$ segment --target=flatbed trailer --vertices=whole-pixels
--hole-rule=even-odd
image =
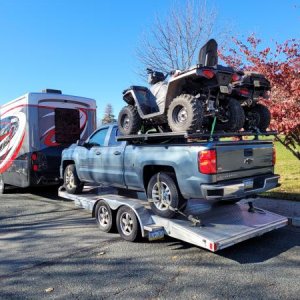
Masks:
[[[235,203],[212,203],[206,200],[196,199],[189,200],[185,209],[183,212],[178,212],[176,218],[170,219],[157,216],[151,210],[147,201],[118,194],[115,190],[109,188],[93,187],[86,187],[81,194],[68,194],[62,186],[59,190],[58,195],[63,198],[74,201],[76,206],[90,211],[93,217],[95,217],[99,226],[102,231],[109,232],[116,226],[122,238],[129,241],[135,241],[141,236],[150,240],[162,239],[165,235],[209,250],[215,252],[253,237],[259,236],[267,232],[286,226],[289,223],[287,218],[268,211],[253,207],[251,201],[247,204]]]

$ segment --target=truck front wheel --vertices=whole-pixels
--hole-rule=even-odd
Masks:
[[[176,183],[175,175],[168,173],[163,173],[158,173],[152,176],[149,182],[147,190],[148,200],[149,198],[151,208],[154,213],[162,217],[170,218],[174,217],[176,213],[176,209],[180,209],[183,205],[184,200],[181,195]]]
[[[84,184],[80,181],[77,174],[76,169],[74,164],[70,164],[65,168],[64,175],[64,185],[66,189],[67,192],[71,194],[79,194],[82,192]]]

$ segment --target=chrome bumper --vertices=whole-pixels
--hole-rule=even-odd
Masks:
[[[237,182],[214,184],[201,184],[201,191],[204,198],[208,200],[212,200],[216,199],[223,200],[229,199],[242,198],[255,194],[261,193],[279,186],[279,183],[278,183],[280,176],[277,175],[267,176],[264,178],[258,178],[263,183],[258,185],[254,183],[258,180],[255,177],[245,178]],[[251,181],[253,185],[251,188]]]

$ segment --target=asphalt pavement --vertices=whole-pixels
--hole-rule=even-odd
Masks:
[[[0,196],[0,299],[161,299],[227,299],[231,298],[244,299],[299,299],[300,291],[299,283],[300,275],[300,229],[291,225],[241,243],[215,253],[169,238],[162,241],[152,242],[129,243],[121,239],[118,234],[108,234],[99,231],[95,223],[88,212],[75,208],[73,202],[65,201],[57,197],[55,192],[43,190],[19,190]],[[300,212],[299,204],[284,202],[293,207],[283,209],[284,203],[274,211],[297,216]],[[262,200],[260,206],[270,206],[269,200]],[[255,200],[257,207],[260,200]]]

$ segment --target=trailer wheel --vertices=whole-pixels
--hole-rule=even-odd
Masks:
[[[1,173],[0,175],[0,194],[5,194],[5,188],[6,186],[3,179],[3,175]]]
[[[66,189],[67,192],[71,194],[79,194],[82,192],[84,184],[80,181],[77,174],[76,169],[74,164],[70,164],[65,168],[64,175],[64,185]]]
[[[160,216],[168,218],[173,218],[177,212],[175,210],[184,207],[184,200],[181,195],[176,183],[175,175],[168,173],[163,173],[158,173],[152,176],[149,182],[147,190],[148,199],[150,199],[150,206],[154,213]]]
[[[96,219],[99,229],[104,232],[112,232],[115,226],[115,220],[114,220],[112,211],[108,204],[103,200],[101,200],[96,204],[95,215]]]
[[[117,229],[119,233],[122,238],[128,241],[135,242],[141,239],[141,229],[138,220],[134,211],[130,208],[126,206],[121,206],[118,211],[117,214],[116,221]]]

